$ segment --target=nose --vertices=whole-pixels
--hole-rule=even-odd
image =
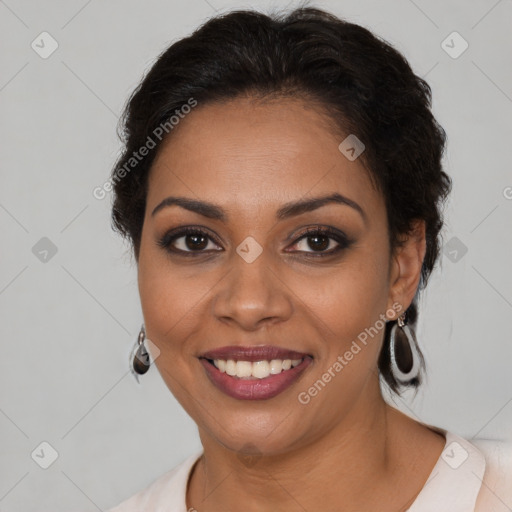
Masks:
[[[275,270],[269,264],[263,253],[254,261],[249,263],[235,253],[233,257],[233,263],[231,269],[217,287],[218,292],[214,299],[213,312],[216,318],[225,323],[235,324],[247,331],[254,331],[259,329],[263,326],[286,321],[291,315],[293,311],[292,293]]]

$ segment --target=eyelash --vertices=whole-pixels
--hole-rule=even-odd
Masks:
[[[338,246],[326,252],[304,251],[297,251],[310,255],[307,257],[324,257],[331,256],[349,247],[354,242],[345,235],[337,230],[327,227],[320,228],[318,227],[309,227],[302,233],[298,237],[293,244],[294,245],[303,240],[316,235],[325,236],[337,242]],[[195,251],[185,251],[178,249],[172,247],[172,243],[179,238],[189,235],[197,235],[204,236],[218,245],[220,245],[211,234],[201,228],[195,227],[186,227],[176,231],[171,231],[165,234],[157,243],[161,247],[173,254],[182,255],[186,257],[195,257],[196,254],[207,253],[203,250]]]

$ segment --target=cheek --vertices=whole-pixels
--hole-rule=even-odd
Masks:
[[[378,371],[377,366],[385,325],[385,315],[387,300],[387,275],[378,261],[371,257],[367,259],[360,258],[353,264],[348,264],[337,272],[310,295],[306,310],[310,310],[310,321],[317,324],[316,330],[322,338],[322,346],[314,372],[300,385],[299,403],[304,405],[303,412],[324,422],[337,421],[346,411],[351,409],[360,396],[368,391],[368,382],[375,382],[374,376]]]
[[[141,264],[139,268],[139,291],[144,318],[147,325],[147,332],[162,351],[177,351],[181,348],[178,340],[184,340],[194,329],[201,325],[201,319],[198,318],[201,301],[208,289],[206,282],[202,280],[196,280],[188,278],[177,271],[171,272],[169,266],[147,265]]]
[[[336,336],[339,342],[333,349],[341,350],[362,332],[373,325],[386,310],[389,288],[387,277],[387,259],[378,256],[379,252],[368,246],[368,250],[363,247],[359,248],[343,261],[341,265],[328,274],[320,278],[310,278],[302,281],[295,293],[301,298],[312,315],[321,321],[330,339]]]
[[[173,264],[163,249],[151,245],[148,232],[142,238],[138,270],[138,286],[147,335],[160,349],[160,355],[156,363],[159,368],[174,372],[178,375],[187,373],[193,378],[190,360],[196,372],[195,364],[201,366],[195,358],[200,347],[206,323],[207,302],[220,277],[217,273],[202,270],[192,264]],[[184,360],[187,364],[178,364]]]
[[[199,337],[194,335],[202,324],[203,319],[199,313],[201,297],[204,297],[205,291],[192,285],[190,280],[175,271],[171,273],[169,265],[157,256],[153,257],[141,250],[141,255],[139,259],[138,281],[141,304],[146,327],[147,337],[157,346],[160,351],[155,363],[162,378],[173,395],[187,412],[197,420],[201,417],[190,392],[198,371],[201,371],[200,363],[193,357],[194,351],[193,341]]]

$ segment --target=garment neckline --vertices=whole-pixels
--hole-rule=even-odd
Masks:
[[[443,450],[422,488],[406,512],[431,512],[433,505],[438,505],[451,512],[473,512],[481,488],[486,466],[485,457],[479,449],[467,440],[447,430],[424,424],[429,429],[442,435],[445,439],[445,445]],[[200,450],[183,461],[178,481],[180,492],[181,510],[187,512],[186,498],[189,482],[193,469],[204,452]]]
[[[407,512],[431,512],[433,505],[442,506],[442,510],[450,510],[450,512],[474,512],[476,501],[481,488],[486,466],[485,457],[479,449],[467,440],[450,431],[429,425],[425,425],[428,429],[445,436],[445,445],[443,450],[421,490]]]

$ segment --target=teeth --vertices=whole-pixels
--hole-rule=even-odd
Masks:
[[[226,366],[225,371],[228,375],[233,376],[237,375],[236,374],[236,362],[233,360],[230,360],[226,361]],[[217,360],[213,362],[215,363],[219,360]]]
[[[214,364],[220,371],[229,375],[244,379],[262,379],[271,375],[275,375],[287,370],[300,364],[304,359],[297,359],[293,360],[289,359],[282,360],[276,359],[270,361],[264,360],[254,362],[239,360],[241,361],[215,359]]]
[[[252,373],[252,363],[247,361],[237,361],[236,364],[236,376],[242,378],[246,377],[250,377]]]
[[[275,360],[275,359],[270,361],[270,374],[277,374],[281,373],[282,369],[283,369],[282,365],[283,361],[281,360]]]
[[[259,379],[265,378],[270,375],[270,365],[268,361],[261,361],[250,363],[251,367],[251,376],[255,377]]]

